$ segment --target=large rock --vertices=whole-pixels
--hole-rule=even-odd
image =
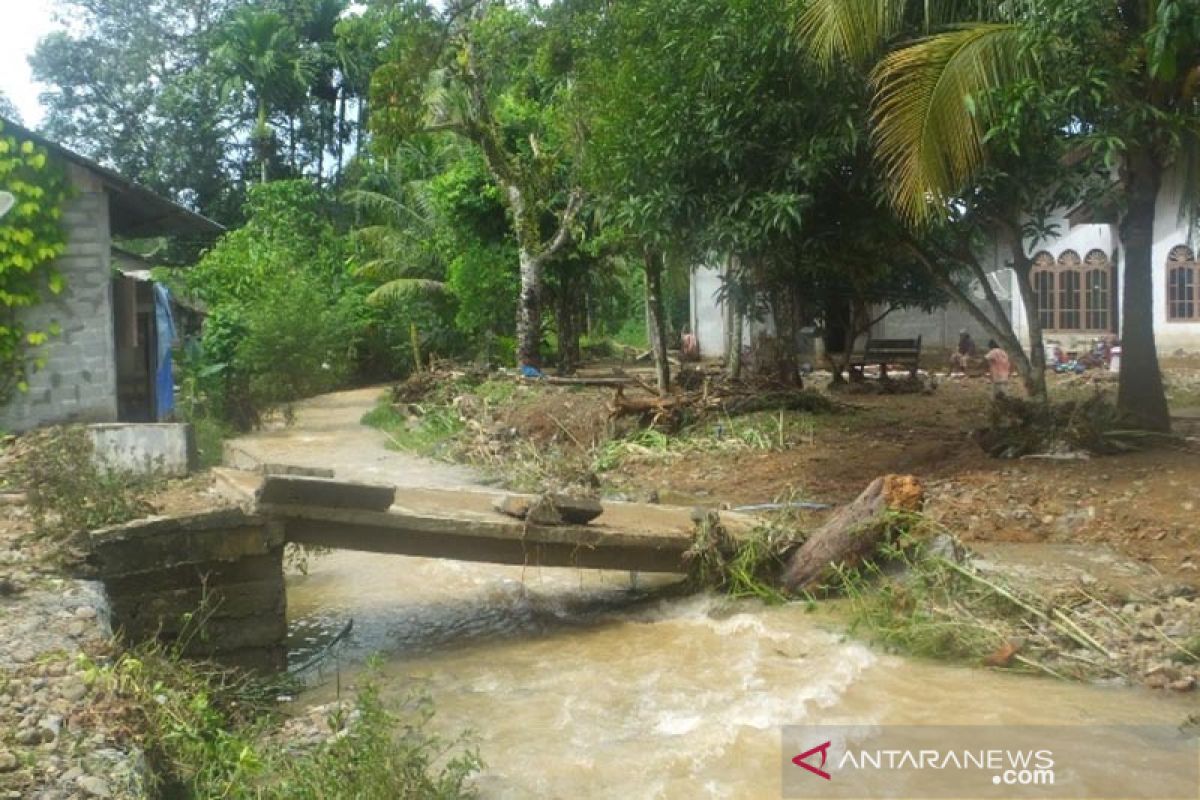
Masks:
[[[540,496],[505,495],[494,502],[494,508],[500,513],[538,525],[586,525],[603,513],[603,506],[598,500],[591,498],[577,497],[561,494],[549,494]]]

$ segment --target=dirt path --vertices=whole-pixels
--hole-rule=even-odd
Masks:
[[[226,442],[226,465],[244,468],[269,463],[333,469],[338,479],[388,483],[401,487],[430,488],[462,488],[482,485],[480,476],[469,468],[437,462],[387,448],[388,436],[381,431],[361,424],[361,417],[373,408],[386,387],[378,386],[326,394],[295,404],[295,416],[292,424],[275,423],[259,431]]]

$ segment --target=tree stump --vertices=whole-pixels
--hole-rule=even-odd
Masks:
[[[916,512],[922,508],[924,497],[923,487],[916,477],[909,475],[887,475],[875,479],[853,502],[839,511],[811,535],[791,557],[783,581],[788,591],[801,591],[816,587],[829,577],[834,564],[852,567],[861,563],[883,543],[894,530],[889,512],[899,511]]]

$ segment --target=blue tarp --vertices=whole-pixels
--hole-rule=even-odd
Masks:
[[[172,355],[172,349],[176,336],[176,329],[171,308],[171,296],[169,290],[160,283],[154,283],[156,333],[157,337],[157,358],[158,370],[155,377],[156,387],[155,394],[156,398],[155,419],[160,421],[168,419],[175,407]]]

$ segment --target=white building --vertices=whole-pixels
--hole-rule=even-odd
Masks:
[[[1051,222],[1060,235],[1026,248],[1035,265],[1031,278],[1046,343],[1057,343],[1066,351],[1088,350],[1094,339],[1110,334],[1120,335],[1123,279],[1122,250],[1115,222],[1088,220],[1086,209],[1065,210]],[[1188,216],[1181,212],[1182,176],[1178,171],[1166,174],[1157,203],[1152,260],[1155,338],[1159,353],[1200,352],[1200,266]],[[914,338],[920,334],[925,348],[953,348],[961,329],[969,330],[978,343],[989,337],[961,305],[953,304],[929,314],[916,309],[892,312],[873,328],[872,335],[881,338]],[[721,280],[718,270],[699,268],[692,275],[692,322],[705,356],[722,354],[726,315],[714,297]],[[1028,329],[1025,306],[999,241],[988,256],[994,290],[1007,306],[1017,334],[1028,344]]]

